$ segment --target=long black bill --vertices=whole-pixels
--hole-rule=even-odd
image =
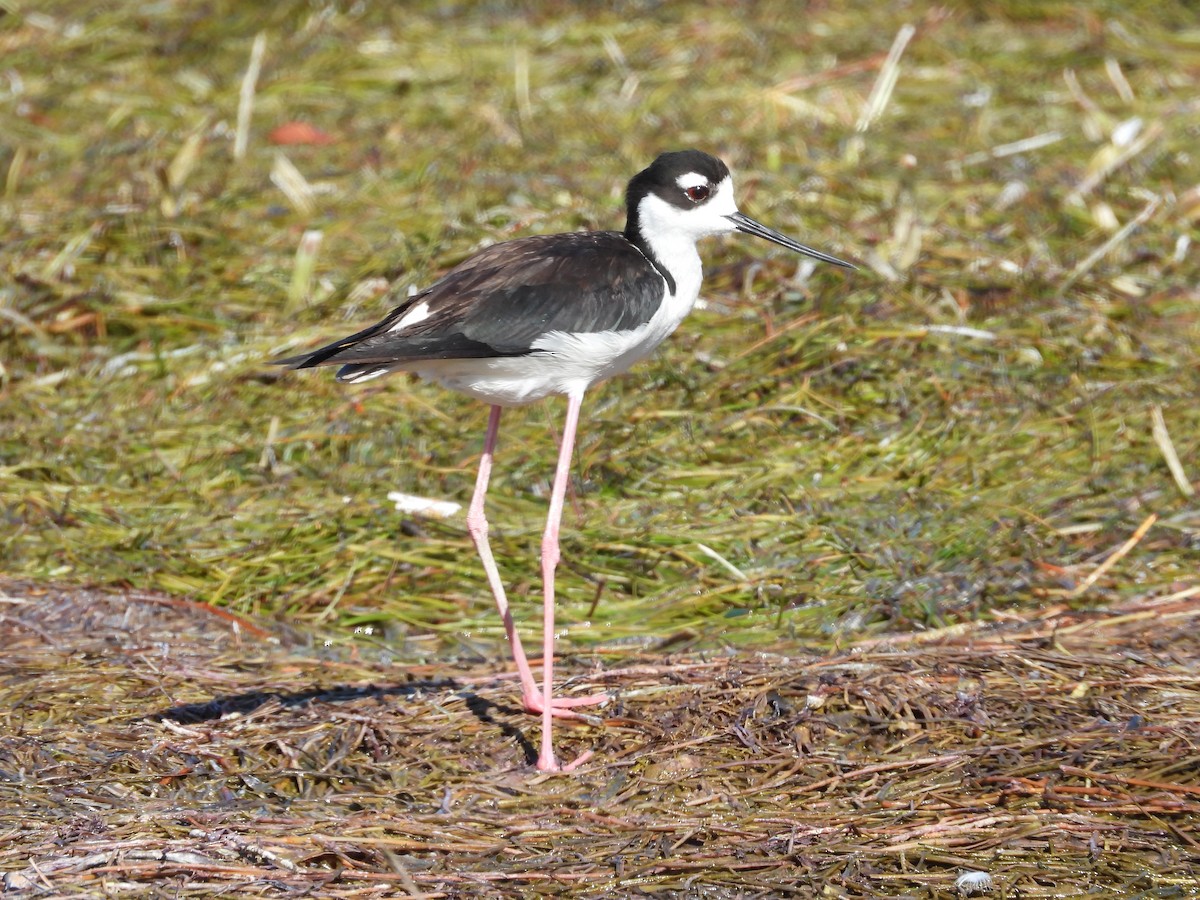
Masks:
[[[851,264],[839,259],[806,246],[738,212],[725,217],[735,224],[738,231],[771,241],[792,250],[826,262],[850,269],[857,268]]]

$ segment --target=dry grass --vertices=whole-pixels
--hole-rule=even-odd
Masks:
[[[0,809],[0,866],[10,890],[51,895],[426,897],[549,895],[572,897],[948,896],[962,871],[988,871],[1000,896],[1195,896],[1200,890],[1200,674],[1196,670],[1200,592],[1134,601],[1108,612],[1076,613],[1063,606],[950,635],[874,641],[831,656],[803,652],[625,657],[612,668],[576,660],[566,664],[575,691],[614,690],[618,699],[601,726],[566,729],[566,753],[594,746],[597,759],[572,776],[532,775],[536,721],[513,709],[514,686],[497,679],[495,665],[395,665],[257,637],[252,626],[164,596],[57,591],[10,583],[4,587]]]

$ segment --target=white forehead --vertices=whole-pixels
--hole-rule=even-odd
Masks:
[[[676,181],[681,189],[686,190],[695,187],[707,185],[709,181],[707,177],[696,172],[688,172],[677,177]]]
[[[722,216],[734,213],[737,209],[734,197],[734,190],[731,176],[727,175],[716,186],[713,194],[706,205],[712,208],[715,213]]]

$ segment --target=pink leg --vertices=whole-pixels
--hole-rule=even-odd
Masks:
[[[527,712],[540,714],[544,712],[543,696],[538,689],[514,623],[503,585],[488,540],[488,526],[484,511],[484,501],[489,481],[502,407],[492,406],[490,413],[484,450],[480,465],[475,489],[467,516],[467,526],[481,559],[490,586],[502,619],[522,685],[523,704]],[[558,699],[552,706],[550,714],[565,718],[580,718],[579,714],[571,712],[570,707],[597,704],[609,699],[605,694],[590,697]]]
[[[568,407],[552,491],[549,511],[542,543],[542,566],[544,589],[543,677],[542,713],[543,717],[542,744],[536,767],[542,772],[570,771],[591,757],[590,751],[566,766],[560,767],[554,755],[552,739],[552,712],[555,702],[552,696],[555,612],[554,605],[554,583],[556,566],[560,558],[559,531],[570,470],[583,393],[568,394]]]

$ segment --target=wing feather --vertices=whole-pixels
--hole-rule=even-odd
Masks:
[[[459,264],[428,289],[405,300],[377,324],[311,352],[275,361],[296,368],[336,364],[391,364],[400,367],[409,361],[527,355],[538,338],[550,332],[585,333],[631,330],[651,319],[664,298],[665,280],[644,255],[618,232],[582,232],[525,238],[493,245]],[[411,312],[424,303],[428,313],[413,316],[411,324],[395,327]]]

